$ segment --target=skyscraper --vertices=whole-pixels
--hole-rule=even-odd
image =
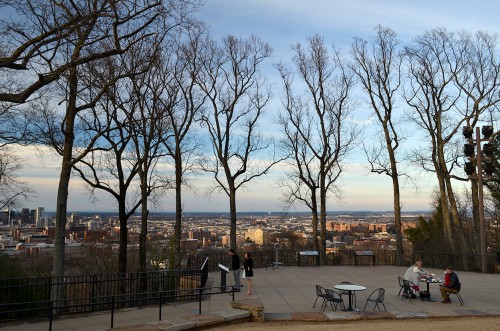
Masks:
[[[30,224],[30,212],[29,208],[22,208],[21,213],[21,224],[26,225],[26,224]]]
[[[45,220],[44,213],[44,207],[38,207],[36,210],[35,222],[37,227],[44,227],[48,224],[44,224],[47,223],[43,221]]]

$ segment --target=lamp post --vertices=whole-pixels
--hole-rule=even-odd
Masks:
[[[470,126],[463,127],[463,136],[468,139],[468,144],[464,145],[464,155],[469,158],[469,162],[466,162],[464,169],[469,178],[476,178],[478,182],[479,224],[481,263],[481,268],[483,273],[487,273],[487,249],[486,230],[484,212],[483,181],[483,169],[485,172],[486,176],[491,176],[495,170],[493,166],[492,167],[491,157],[493,153],[493,146],[490,140],[493,130],[492,126],[482,126],[483,139],[481,136],[480,127],[475,127],[476,134],[475,139],[477,154],[474,158],[474,148],[472,136],[473,131]],[[486,141],[488,142],[481,150],[481,143]],[[476,169],[477,166],[477,176],[473,175]],[[483,161],[485,161],[484,170],[483,167]]]

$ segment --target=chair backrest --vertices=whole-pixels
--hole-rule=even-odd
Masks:
[[[402,287],[404,284],[404,279],[400,276],[398,276],[398,281],[400,286]]]
[[[334,290],[330,289],[325,289],[326,295],[326,299],[329,300],[341,300],[340,294]]]
[[[375,292],[378,291],[378,295],[376,300],[378,303],[382,303],[384,301],[385,297],[385,290],[384,288],[380,288],[376,290],[375,291]]]
[[[461,289],[461,287],[462,283],[458,283],[458,287],[457,285],[456,289],[458,291],[462,290]]]
[[[414,284],[410,281],[408,280],[402,279],[402,281],[405,287],[407,287],[411,289],[411,288]]]
[[[319,296],[323,296],[325,293],[324,288],[322,286],[318,285],[316,285],[316,295]]]

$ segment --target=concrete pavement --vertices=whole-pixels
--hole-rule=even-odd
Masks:
[[[235,301],[242,304],[261,304],[264,308],[264,319],[266,321],[341,321],[363,319],[387,319],[486,316],[500,316],[500,275],[456,271],[462,283],[461,295],[465,302],[462,307],[455,296],[451,296],[452,304],[442,304],[437,284],[430,284],[430,292],[437,302],[424,302],[418,299],[408,300],[397,296],[400,288],[397,279],[398,275],[403,275],[408,267],[378,266],[357,266],[285,267],[278,269],[255,269],[253,281],[254,288],[252,296],[246,295],[246,281],[242,279],[243,289],[235,294]],[[216,294],[202,300],[202,314],[198,315],[198,302],[194,302],[166,305],[161,309],[162,321],[159,321],[159,308],[155,307],[129,309],[115,312],[114,329],[119,330],[184,330],[224,323],[246,322],[250,320],[250,312],[233,308],[231,303],[232,297],[227,294]],[[356,292],[358,312],[334,311],[328,306],[323,313],[319,308],[320,304],[313,308],[316,297],[315,285],[331,288],[344,280],[367,287],[366,291]],[[111,316],[109,311],[77,317],[69,316],[54,320],[52,330],[111,330]],[[16,331],[23,330],[36,331],[49,330],[48,320],[24,322],[0,326],[0,331]],[[385,303],[388,312],[373,312],[373,305],[369,305],[366,311],[362,311],[368,297],[374,290],[381,287],[386,290]],[[211,273],[214,287],[220,285],[220,273]],[[444,270],[429,269],[429,271],[438,275],[442,274]]]

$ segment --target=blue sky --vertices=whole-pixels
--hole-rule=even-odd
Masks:
[[[279,97],[279,83],[273,65],[280,61],[289,62],[292,56],[290,45],[299,42],[304,43],[315,34],[322,36],[328,44],[332,43],[347,52],[354,37],[369,39],[373,34],[373,28],[378,24],[392,28],[403,42],[409,42],[418,35],[434,27],[444,27],[451,31],[464,30],[471,32],[483,30],[493,33],[500,33],[500,23],[498,19],[500,10],[500,0],[467,1],[457,0],[436,1],[384,0],[309,0],[207,0],[197,16],[210,25],[212,37],[218,38],[230,34],[243,38],[253,33],[270,44],[274,48],[273,56],[265,65],[265,73],[276,86],[275,98]],[[349,166],[340,183],[343,193],[342,200],[330,199],[328,205],[328,210],[392,210],[392,187],[389,177],[369,173],[363,159],[356,154],[349,161]],[[43,150],[42,157],[28,149],[24,153],[26,164],[23,179],[31,183],[39,195],[24,204],[32,209],[43,205],[47,211],[54,210],[60,159]],[[268,177],[257,181],[248,188],[239,191],[237,199],[237,211],[281,211],[280,190],[276,183],[277,170]],[[184,211],[228,211],[228,198],[224,195],[213,195],[210,199],[199,196],[206,188],[204,179],[193,179],[195,193],[186,191],[184,202]],[[419,175],[417,179],[418,187],[409,186],[402,189],[403,211],[429,209],[434,182],[431,176]],[[104,195],[99,195],[99,199],[95,204],[89,201],[77,177],[72,179],[68,211],[89,210],[114,211],[115,205]],[[175,210],[173,194],[164,198],[160,210],[167,211]],[[271,110],[266,121],[271,121],[274,115]],[[359,114],[365,114],[367,108],[363,109],[359,109]],[[297,206],[297,210],[306,210],[301,206]],[[279,100],[274,100],[273,105],[279,104]]]

